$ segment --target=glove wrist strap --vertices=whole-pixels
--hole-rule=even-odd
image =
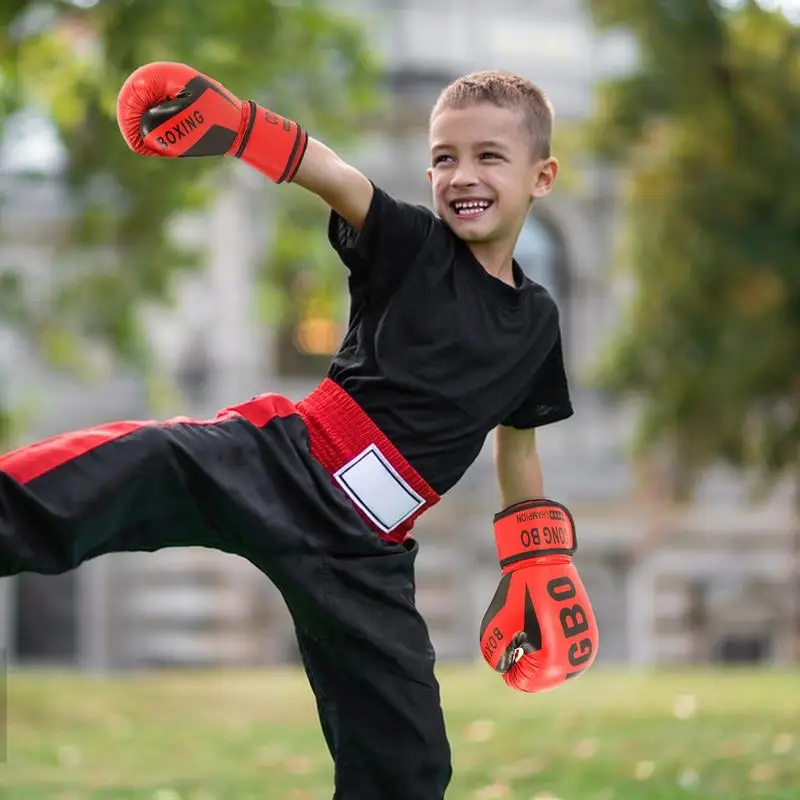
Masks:
[[[252,101],[248,101],[243,104],[242,124],[239,135],[232,145],[230,153],[257,170],[276,183],[290,182],[294,177],[306,151],[308,140],[308,134],[299,124],[263,108]]]
[[[495,539],[500,567],[505,570],[520,561],[558,555],[571,556],[578,550],[573,520],[569,511],[562,505],[548,500],[542,499],[521,502],[507,508],[495,515],[494,520]]]

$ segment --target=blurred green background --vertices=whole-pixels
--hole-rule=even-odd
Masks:
[[[565,690],[530,697],[510,692],[485,666],[440,669],[455,771],[448,797],[466,800],[648,800],[764,798],[794,800],[800,781],[800,761],[797,756],[800,714],[786,702],[796,691],[796,674],[743,671],[629,675],[602,671],[587,675]],[[106,679],[62,675],[14,677],[10,686],[11,735],[4,796],[18,800],[67,800],[132,798],[154,800],[324,800],[331,797],[331,767],[318,728],[313,700],[302,674],[273,669],[269,674],[245,671]]]

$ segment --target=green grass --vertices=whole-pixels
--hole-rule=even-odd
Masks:
[[[440,673],[456,769],[448,800],[685,800],[764,798],[787,800],[800,799],[800,673],[764,671],[759,673],[694,671],[665,674],[642,674],[594,670],[576,682],[547,695],[529,696],[512,692],[482,664],[470,669],[441,668]],[[300,672],[284,671],[162,674],[105,679],[69,674],[13,674],[8,681],[8,762],[0,765],[3,800],[133,800],[331,800],[331,768],[318,728],[311,694]]]

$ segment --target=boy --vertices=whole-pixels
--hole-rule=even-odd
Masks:
[[[544,496],[533,430],[571,415],[556,306],[543,288],[526,279],[512,257],[516,241],[534,200],[549,194],[558,170],[550,153],[551,109],[539,89],[506,72],[483,72],[462,78],[444,90],[431,115],[431,180],[435,213],[393,199],[292,121],[240,99],[187,65],[160,62],[141,67],[125,82],[118,100],[119,125],[129,146],[141,155],[176,157],[237,156],[276,182],[292,181],[319,196],[331,208],[329,239],[349,271],[351,314],[347,334],[322,385],[297,405],[273,393],[227,409],[210,421],[127,422],[101,426],[29,445],[0,458],[0,574],[64,572],[101,553],[200,545],[235,553],[249,559],[277,585],[287,603],[335,769],[335,799],[347,800],[442,800],[452,770],[430,640],[414,601],[415,520],[457,482],[476,457],[489,431],[496,429],[496,463],[504,510],[494,520],[502,578],[481,626],[481,653],[512,687],[529,692],[551,689],[587,668],[595,658],[598,629],[572,559],[576,541],[570,513]]]

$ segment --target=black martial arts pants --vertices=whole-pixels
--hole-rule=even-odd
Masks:
[[[71,570],[87,560],[110,552],[155,551],[167,547],[202,546],[240,555],[264,572],[282,593],[294,621],[304,665],[318,705],[322,729],[335,764],[335,800],[442,800],[451,775],[450,757],[434,670],[434,654],[425,624],[415,607],[414,571],[417,543],[411,538],[393,542],[371,528],[313,453],[309,422],[290,401],[277,395],[265,395],[206,422],[178,419],[162,423],[117,423],[55,437],[0,456],[0,577],[28,571],[52,575]]]

